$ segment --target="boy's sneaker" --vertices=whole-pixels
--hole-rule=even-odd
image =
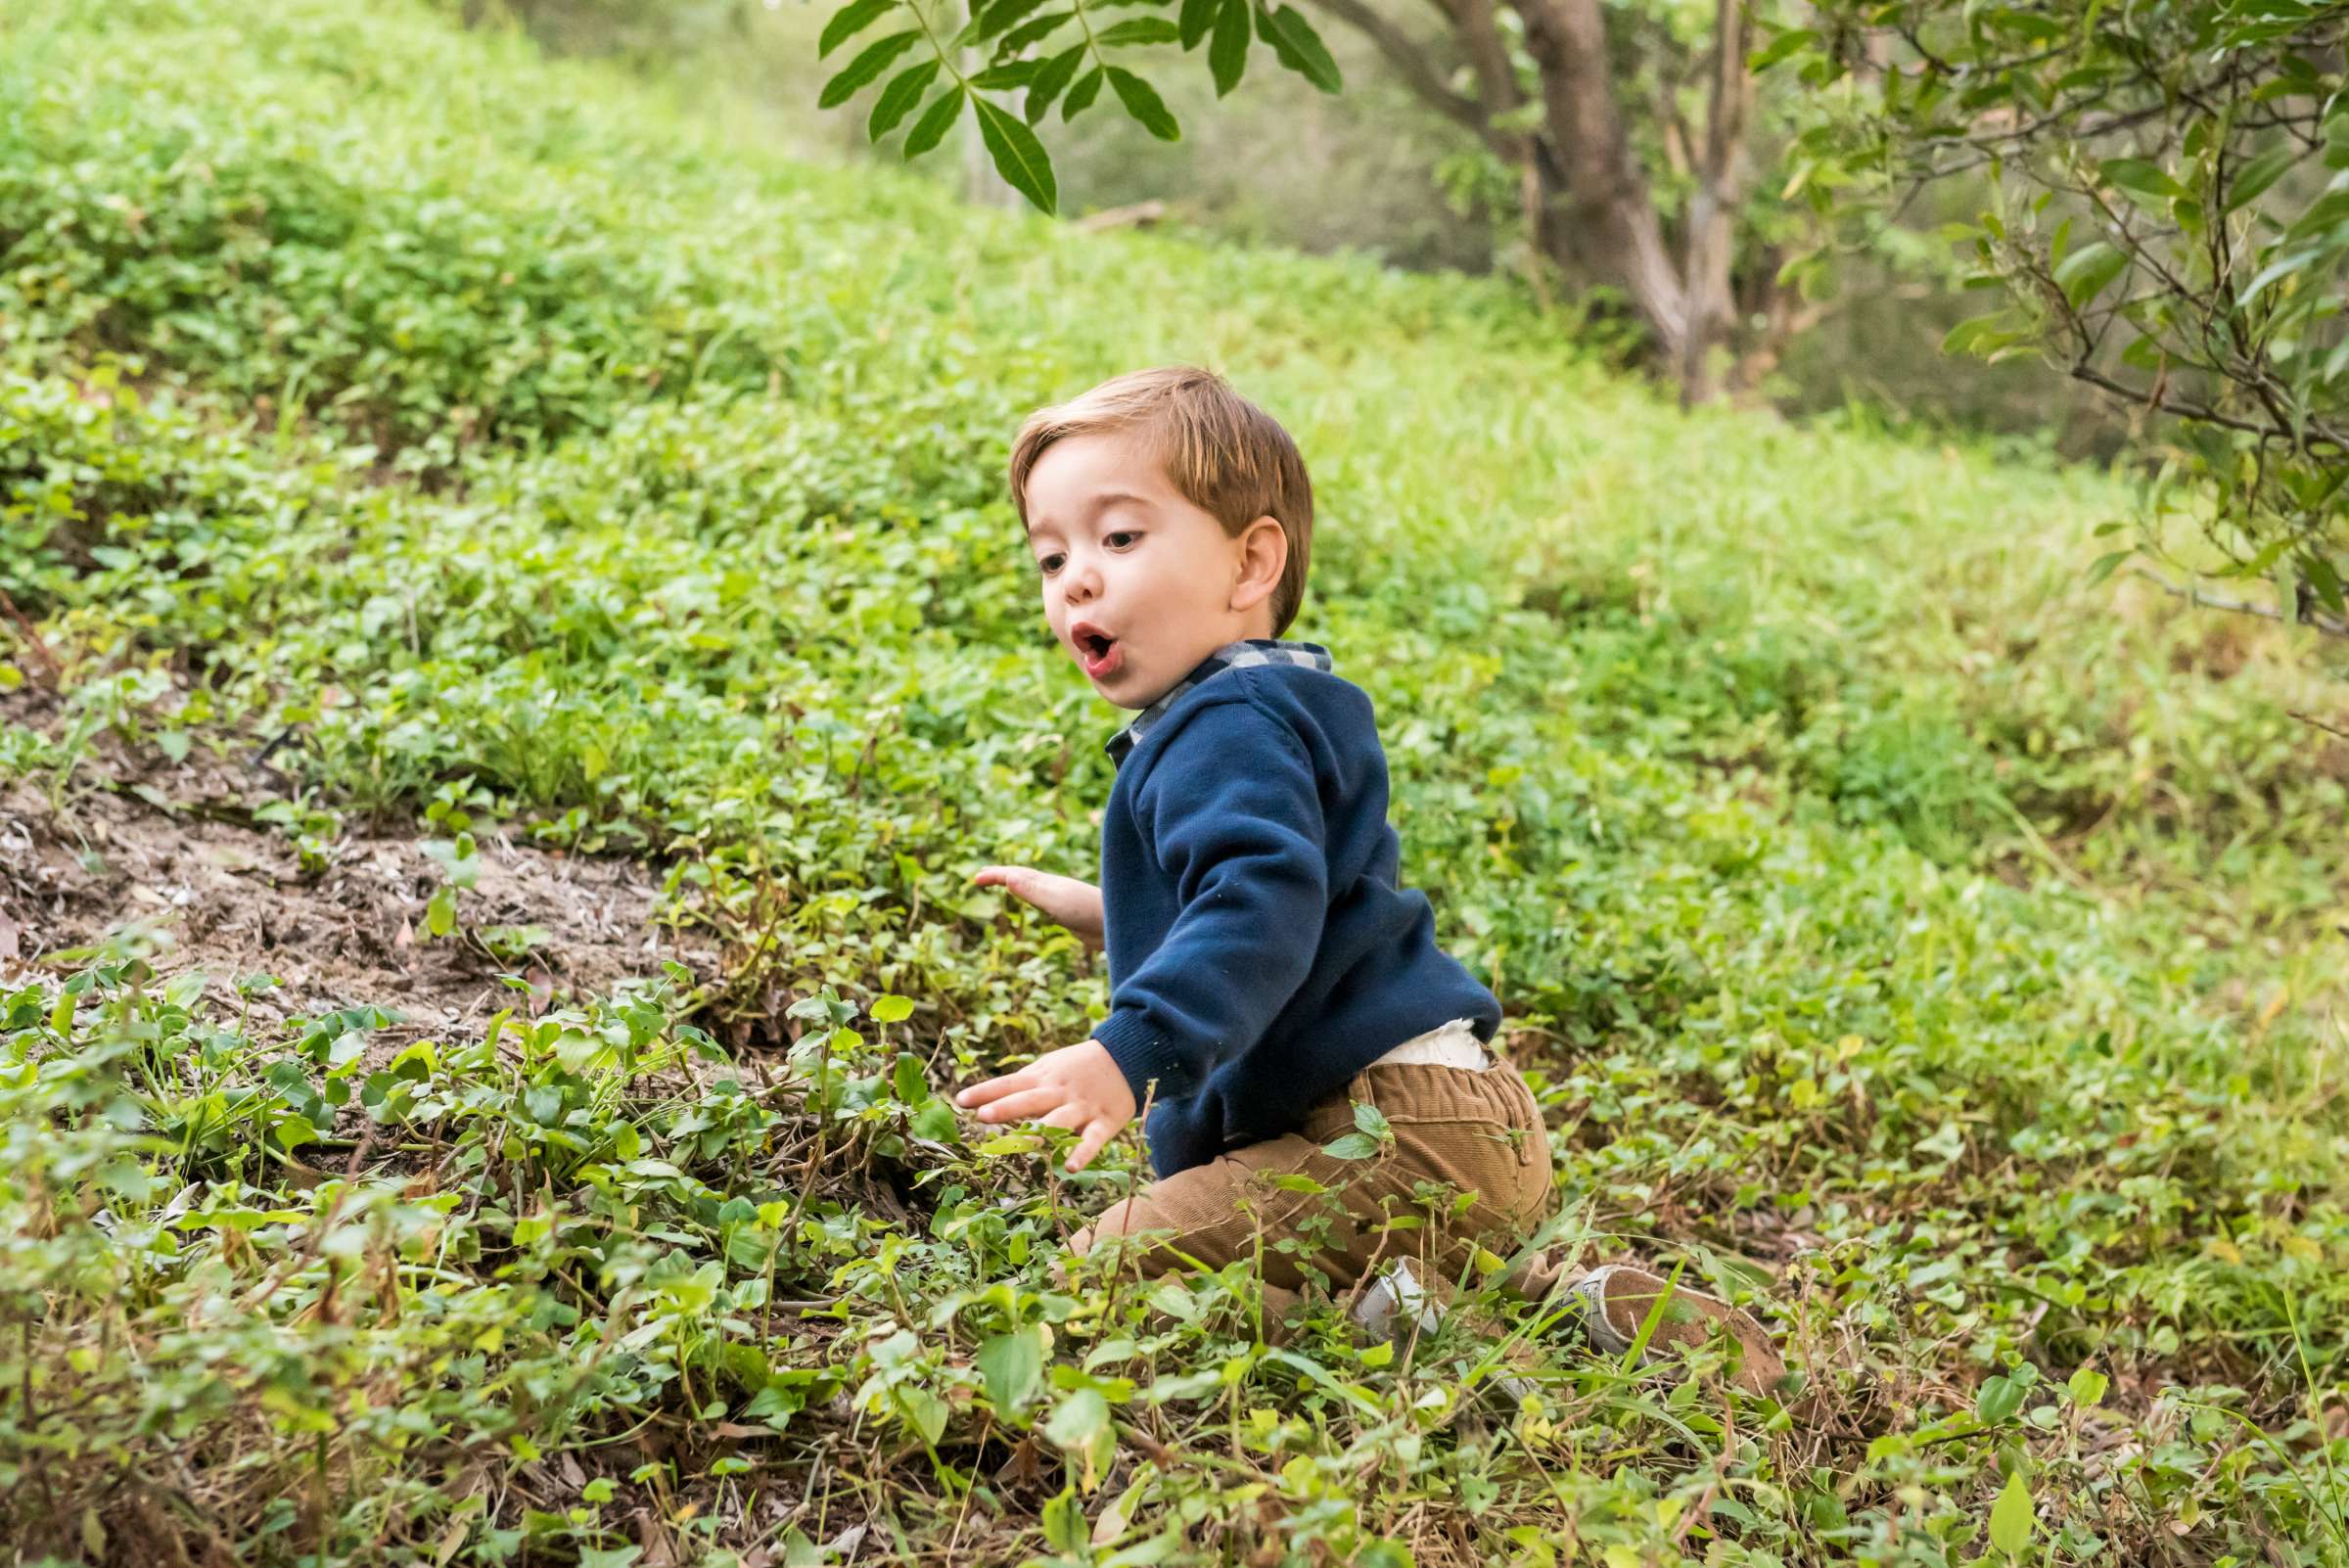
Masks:
[[[1563,1288],[1581,1308],[1578,1317],[1586,1340],[1601,1355],[1621,1356],[1631,1349],[1659,1297],[1665,1302],[1643,1359],[1652,1360],[1661,1350],[1702,1346],[1725,1332],[1734,1347],[1727,1372],[1733,1385],[1748,1395],[1774,1397],[1786,1369],[1767,1332],[1751,1314],[1724,1301],[1631,1265],[1610,1265],[1591,1269]],[[1408,1259],[1389,1263],[1357,1299],[1351,1315],[1369,1335],[1404,1347],[1415,1332],[1427,1337],[1443,1322],[1446,1312],[1416,1275]],[[1491,1385],[1514,1400],[1537,1388],[1529,1378],[1503,1372]],[[1512,1363],[1531,1366],[1530,1347],[1518,1346]]]
[[[1567,1288],[1584,1305],[1583,1327],[1592,1347],[1604,1354],[1623,1355],[1636,1343],[1639,1330],[1660,1298],[1665,1302],[1646,1350],[1651,1360],[1659,1349],[1702,1346],[1724,1332],[1737,1348],[1727,1371],[1733,1384],[1748,1395],[1773,1396],[1786,1368],[1765,1329],[1748,1314],[1723,1301],[1632,1266],[1610,1265],[1589,1271]]]
[[[1411,1341],[1414,1331],[1422,1338],[1434,1334],[1447,1313],[1417,1277],[1409,1259],[1398,1259],[1386,1265],[1358,1298],[1350,1315],[1371,1336],[1403,1349]],[[1483,1386],[1498,1392],[1514,1404],[1537,1391],[1537,1383],[1513,1372],[1496,1371]],[[1508,1364],[1528,1367],[1539,1362],[1521,1343],[1512,1347],[1505,1360]]]
[[[1420,1334],[1432,1333],[1443,1319],[1443,1309],[1430,1298],[1407,1259],[1396,1259],[1379,1271],[1353,1306],[1351,1315],[1370,1336],[1400,1345],[1408,1340],[1415,1325]]]

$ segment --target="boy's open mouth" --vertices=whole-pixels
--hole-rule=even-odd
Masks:
[[[1099,679],[1115,671],[1123,662],[1123,652],[1116,638],[1088,624],[1081,623],[1072,629],[1072,642],[1088,676]]]

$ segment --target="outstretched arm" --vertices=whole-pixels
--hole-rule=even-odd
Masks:
[[[1088,1040],[1042,1055],[1025,1068],[967,1088],[956,1096],[957,1105],[978,1109],[978,1120],[991,1124],[1023,1118],[1078,1131],[1081,1140],[1068,1159],[1066,1169],[1081,1172],[1133,1116],[1136,1106],[1123,1073],[1098,1040]]]
[[[1316,779],[1303,743],[1290,727],[1251,702],[1229,701],[1199,709],[1174,737],[1135,799],[1136,818],[1161,868],[1175,879],[1179,912],[1166,940],[1143,964],[1115,982],[1111,1013],[1093,1035],[1115,1060],[1138,1103],[1155,1081],[1160,1101],[1187,1095],[1222,1060],[1258,1040],[1303,984],[1314,961],[1327,912],[1325,827]]]
[[[1104,945],[1105,920],[1101,891],[1097,886],[1077,879],[1025,866],[990,865],[975,873],[974,882],[980,887],[999,886],[1064,927],[1096,950]]]

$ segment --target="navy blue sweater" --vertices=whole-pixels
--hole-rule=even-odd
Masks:
[[[1228,1148],[1293,1131],[1311,1107],[1401,1041],[1464,1017],[1489,1041],[1500,1018],[1496,996],[1436,945],[1432,908],[1422,893],[1398,889],[1399,839],[1387,819],[1389,780],[1370,701],[1359,688],[1326,671],[1326,655],[1310,644],[1256,642],[1222,649],[1111,745],[1120,766],[1102,822],[1101,869],[1112,1011],[1093,1032],[1126,1075],[1138,1107],[1156,1084],[1146,1129],[1154,1171],[1161,1176],[1208,1162]],[[1244,650],[1312,650],[1314,664],[1250,663]]]

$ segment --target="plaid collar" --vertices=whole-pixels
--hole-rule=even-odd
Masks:
[[[1111,737],[1104,747],[1114,763],[1119,766],[1183,694],[1228,669],[1272,665],[1289,665],[1332,671],[1332,659],[1327,649],[1317,644],[1294,640],[1245,639],[1223,645],[1206,658],[1179,682],[1138,714],[1125,728]]]

